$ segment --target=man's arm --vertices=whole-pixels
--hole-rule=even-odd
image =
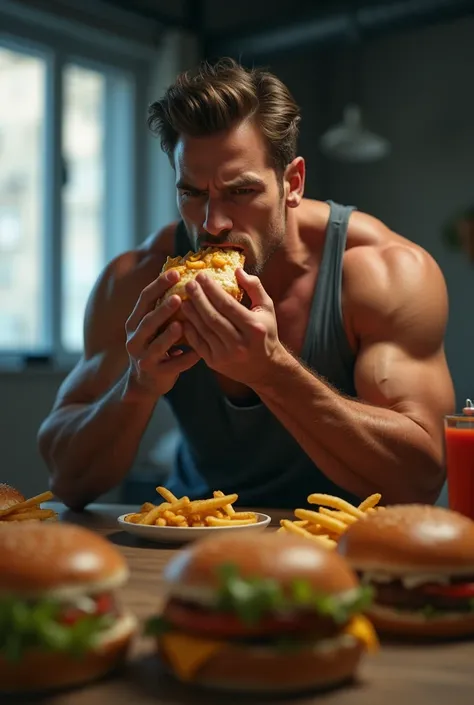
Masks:
[[[139,443],[155,405],[155,399],[137,403],[127,395],[128,357],[125,346],[125,321],[134,303],[135,295],[129,296],[121,284],[137,264],[134,253],[126,253],[110,264],[99,279],[89,299],[86,313],[83,357],[61,385],[52,410],[39,429],[38,438],[39,449],[51,472],[51,490],[71,508],[80,509],[119,483],[125,475],[134,459]]]
[[[164,305],[156,307],[156,302],[179,278],[177,273],[172,271],[158,277],[166,256],[166,238],[170,233],[165,229],[161,242],[163,249],[148,247],[121,255],[108,266],[98,281],[90,297],[86,311],[84,353],[82,360],[63,383],[52,411],[42,425],[38,435],[39,448],[51,472],[51,487],[55,494],[70,507],[80,509],[120,482],[128,471],[136,455],[139,444],[158,399],[170,389],[179,374],[193,365],[198,359],[194,352],[186,352],[179,356],[168,356],[168,351],[182,336],[182,325],[176,322],[166,325],[181,303],[180,297],[170,297]]]
[[[365,248],[355,248],[346,255],[345,282],[346,319],[360,341],[355,370],[355,382],[359,400],[344,397],[281,349],[265,378],[253,387],[262,400],[296,439],[318,467],[336,484],[360,497],[376,492],[382,492],[384,502],[435,502],[444,481],[443,457],[443,415],[452,412],[454,404],[453,386],[445,359],[443,342],[448,310],[446,289],[442,275],[434,261],[423,250],[396,244],[376,252],[375,257]]]

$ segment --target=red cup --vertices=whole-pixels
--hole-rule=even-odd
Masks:
[[[450,509],[461,513],[474,520],[474,416],[470,411],[470,407],[465,409],[464,414],[446,416],[444,420],[445,438],[445,455],[448,489],[448,500]]]

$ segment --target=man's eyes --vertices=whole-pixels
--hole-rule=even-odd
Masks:
[[[254,192],[254,189],[250,188],[237,188],[239,189],[234,189],[232,193],[233,193],[236,195],[248,195]]]
[[[202,197],[207,195],[207,193],[202,191],[187,189],[179,189],[182,196],[190,198],[197,198]],[[255,189],[245,187],[233,189],[229,192],[233,195],[240,196],[245,196],[250,195],[255,192]]]

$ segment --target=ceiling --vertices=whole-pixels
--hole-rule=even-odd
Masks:
[[[231,32],[268,24],[279,23],[283,24],[296,19],[294,10],[288,0],[272,0],[270,13],[268,7],[267,0],[240,0],[236,3],[226,3],[221,0],[107,0],[107,3],[171,26],[179,26],[193,29],[194,22],[198,22],[206,33]],[[313,14],[326,12],[330,9],[334,10],[339,6],[355,5],[356,0],[351,0],[345,3],[334,0],[298,0],[298,14],[303,14],[309,11]]]
[[[290,49],[294,51],[309,45],[316,46],[354,38],[354,33],[357,27],[357,38],[362,39],[401,28],[422,26],[474,14],[474,0],[298,0],[297,4],[285,0],[272,0],[270,11],[268,0],[240,0],[236,3],[227,3],[222,0],[105,0],[106,4],[120,8],[155,22],[160,26],[188,29],[199,34],[208,53],[214,56],[222,53],[255,55]]]

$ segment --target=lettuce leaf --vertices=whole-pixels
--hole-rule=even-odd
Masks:
[[[78,657],[92,647],[98,634],[112,625],[115,618],[111,615],[85,615],[72,625],[60,623],[60,617],[64,606],[58,601],[47,599],[40,600],[36,602],[29,602],[14,597],[0,598],[0,655],[11,661],[20,660],[25,651],[31,649],[36,649],[67,652]]]
[[[356,614],[364,612],[372,603],[374,591],[370,585],[360,585],[348,595],[329,595],[316,592],[308,581],[297,579],[293,581],[289,594],[285,592],[278,582],[272,579],[256,577],[241,577],[237,567],[232,564],[226,564],[219,567],[219,583],[215,606],[208,608],[237,615],[243,623],[251,626],[257,624],[261,618],[270,613],[281,612],[297,609],[304,609],[332,619],[338,624],[344,625]],[[144,632],[146,636],[159,636],[172,628],[162,616],[153,616],[146,621]]]
[[[170,631],[172,627],[161,615],[157,615],[149,618],[145,621],[144,630],[144,636],[160,636],[168,631]]]
[[[336,623],[345,624],[354,614],[362,612],[371,604],[374,592],[372,587],[362,584],[349,595],[342,596],[322,594],[316,591],[309,582],[301,579],[294,579],[289,595],[284,591],[277,581],[268,578],[250,577],[240,577],[237,566],[230,564],[220,566],[219,572],[220,584],[218,592],[217,609],[236,613],[244,623],[256,624],[265,613],[302,608],[333,619]]]

